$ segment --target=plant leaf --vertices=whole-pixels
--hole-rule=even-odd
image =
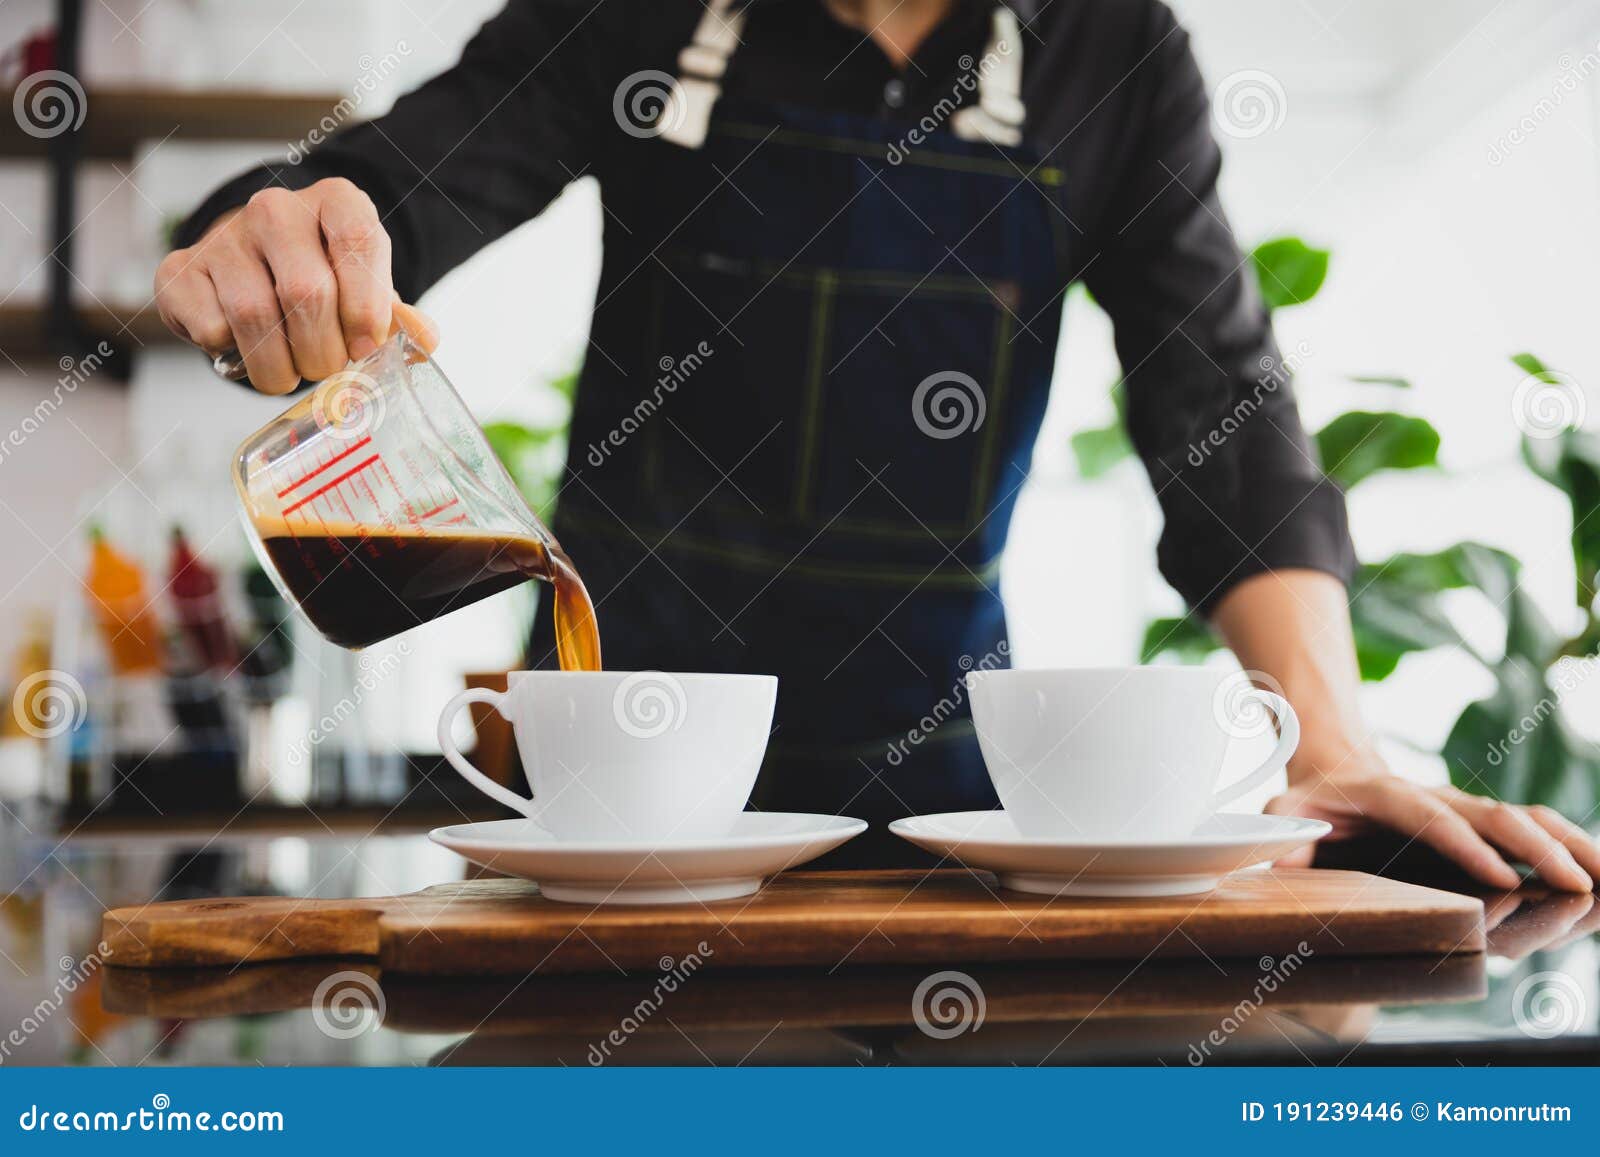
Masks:
[[[1412,383],[1407,379],[1401,377],[1378,375],[1351,375],[1348,380],[1360,384],[1381,385],[1401,389],[1412,389]]]
[[[1524,352],[1512,355],[1510,360],[1527,374],[1546,382],[1555,383],[1559,381],[1559,377],[1545,365],[1535,354]]]
[[[1521,721],[1526,720],[1536,727],[1539,695],[1529,673],[1507,664],[1492,695],[1469,704],[1455,722],[1442,748],[1452,784],[1462,790],[1512,802],[1523,802],[1531,776],[1531,746],[1526,742],[1533,729]]]
[[[1352,411],[1339,416],[1317,433],[1316,439],[1324,470],[1347,491],[1362,480],[1379,471],[1387,469],[1412,469],[1437,466],[1439,433],[1424,419],[1391,412]]]
[[[1198,663],[1223,645],[1203,617],[1197,614],[1190,614],[1180,618],[1158,618],[1147,625],[1141,647],[1141,663],[1149,663],[1162,654],[1172,654],[1184,663]]]
[[[1383,562],[1360,567],[1354,582],[1351,611],[1365,678],[1384,677],[1372,674],[1409,652],[1454,645],[1490,665],[1467,644],[1444,611],[1439,595],[1446,590],[1469,588],[1480,591],[1505,619],[1505,655],[1541,670],[1561,653],[1563,636],[1549,623],[1520,583],[1521,563],[1507,552],[1479,543],[1463,542],[1431,554],[1400,553]]]
[[[1330,256],[1329,250],[1313,248],[1298,237],[1283,237],[1262,243],[1252,251],[1251,256],[1263,300],[1269,311],[1310,301],[1321,289],[1328,271]]]
[[[1404,570],[1368,565],[1359,569],[1351,599],[1351,616],[1363,680],[1379,681],[1391,674],[1405,654],[1445,646],[1467,646],[1444,611],[1439,598],[1440,591],[1459,584],[1414,583]],[[1399,559],[1425,559],[1429,556],[1395,556]]]
[[[1521,562],[1507,552],[1476,543],[1463,543],[1454,548],[1464,582],[1483,593],[1505,618],[1507,626],[1504,647],[1507,658],[1521,659],[1540,669],[1546,668],[1559,655],[1564,639],[1548,621],[1520,583]]]
[[[543,516],[547,515],[558,485],[566,433],[565,428],[530,427],[514,422],[494,422],[484,425],[484,431],[492,449],[505,467],[513,482],[535,512]]]
[[[1070,443],[1076,459],[1080,476],[1090,480],[1102,477],[1118,464],[1131,455],[1132,447],[1121,424],[1115,423],[1107,426],[1078,432],[1071,437]]]
[[[1453,783],[1463,790],[1517,804],[1543,804],[1572,816],[1592,816],[1600,799],[1600,756],[1592,743],[1572,735],[1561,715],[1560,696],[1549,687],[1544,671],[1525,662],[1514,660],[1496,666],[1497,687],[1490,696],[1468,705],[1452,729],[1443,749]]]
[[[1525,434],[1522,439],[1522,457],[1529,467],[1544,480],[1564,493],[1568,500],[1572,521],[1570,540],[1576,574],[1575,601],[1587,612],[1593,603],[1600,583],[1600,519],[1592,517],[1600,508],[1600,438],[1592,431],[1577,429],[1564,431],[1551,438],[1536,438]]]
[[[581,371],[581,367],[548,382],[550,388],[570,402],[574,398],[576,391]]]
[[[1119,377],[1111,386],[1108,393],[1112,402],[1115,416],[1112,422],[1104,426],[1081,431],[1073,435],[1070,440],[1081,478],[1093,480],[1102,477],[1122,461],[1132,456],[1133,449],[1126,432],[1126,394],[1123,380]]]

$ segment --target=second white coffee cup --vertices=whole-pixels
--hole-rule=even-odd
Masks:
[[[447,761],[474,786],[564,840],[662,843],[711,838],[727,834],[746,804],[765,753],[776,699],[777,678],[769,675],[535,671],[510,673],[507,692],[472,687],[450,699],[438,723],[438,740]],[[511,722],[533,799],[523,797],[486,777],[463,756],[451,735],[455,716],[470,703],[488,703]]]
[[[1135,667],[1082,669],[974,671],[967,676],[972,713],[985,763],[1002,804],[1020,833],[1031,837],[1119,841],[1175,839],[1191,835],[1203,820],[1281,770],[1298,746],[1299,725],[1284,697],[1251,685],[1242,673],[1205,668]],[[1275,718],[1278,734],[1273,752],[1251,773],[1223,788],[1217,789],[1230,739],[1270,733]]]

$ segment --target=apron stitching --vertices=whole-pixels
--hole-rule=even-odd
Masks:
[[[934,275],[920,278],[887,270],[843,270],[827,267],[813,267],[789,263],[740,261],[742,267],[737,274],[728,269],[714,270],[725,276],[758,276],[793,285],[813,285],[824,275],[831,276],[837,288],[899,290],[916,289],[919,296],[926,292],[942,293],[961,298],[993,298],[991,283],[979,278],[950,275]],[[668,255],[669,262],[686,272],[705,273],[704,265],[696,260],[693,251],[677,251]]]
[[[644,431],[644,463],[642,471],[648,495],[659,494],[662,474],[661,463],[661,436],[657,423],[650,423]],[[646,353],[652,359],[661,357],[661,335],[664,306],[665,284],[658,275],[652,279],[651,300],[648,324],[649,340],[646,345]],[[656,362],[652,360],[648,363],[652,372],[648,377],[654,377]]]
[[[832,270],[820,270],[816,278],[811,330],[810,352],[811,364],[808,370],[805,401],[806,415],[801,441],[799,461],[800,473],[794,501],[794,514],[803,519],[811,514],[812,492],[817,466],[816,460],[823,403],[824,355],[831,326],[833,293],[837,278]]]
[[[987,514],[992,485],[991,470],[998,445],[1010,370],[1010,334],[1012,327],[1012,315],[1002,307],[996,315],[994,360],[991,370],[991,385],[989,393],[989,408],[975,472],[969,516],[969,522],[975,525]]]

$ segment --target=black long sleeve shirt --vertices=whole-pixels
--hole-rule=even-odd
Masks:
[[[1165,519],[1157,557],[1163,574],[1191,605],[1205,612],[1238,580],[1263,571],[1305,566],[1348,580],[1354,564],[1342,497],[1314,460],[1252,275],[1217,201],[1220,152],[1211,132],[1207,91],[1182,28],[1160,0],[1010,0],[1022,24],[1025,138],[1065,173],[1060,205],[1072,224],[1063,258],[1112,318],[1124,375],[1129,433],[1155,488]],[[634,137],[613,130],[613,98],[624,78],[647,68],[671,73],[703,10],[700,0],[511,0],[469,43],[457,65],[400,99],[386,116],[341,132],[295,164],[267,165],[217,190],[178,231],[177,245],[191,244],[217,215],[272,183],[299,189],[331,175],[347,177],[371,195],[393,239],[394,284],[411,301],[456,265],[539,212],[573,179],[627,180]],[[992,0],[961,0],[901,72],[857,32],[832,19],[818,0],[755,0],[723,91],[759,99],[795,102],[911,123],[931,112],[988,42]]]

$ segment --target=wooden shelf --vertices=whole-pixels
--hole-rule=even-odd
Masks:
[[[297,94],[225,90],[195,91],[136,88],[95,88],[88,91],[88,106],[82,129],[83,156],[88,159],[123,159],[131,156],[141,142],[167,140],[258,140],[282,142],[286,151],[325,117],[331,116],[343,97],[338,94]],[[25,133],[14,117],[0,118],[0,158],[45,156],[50,142]],[[2,93],[8,107],[15,89]]]
[[[141,307],[113,307],[89,306],[77,308],[76,314],[85,333],[95,339],[106,338],[115,345],[139,349],[144,347],[177,344],[178,340],[166,327],[152,303]],[[64,352],[53,348],[48,331],[48,310],[43,304],[8,304],[0,307],[0,349],[10,360],[24,365],[53,359]],[[0,358],[0,370],[11,368],[5,358]]]

